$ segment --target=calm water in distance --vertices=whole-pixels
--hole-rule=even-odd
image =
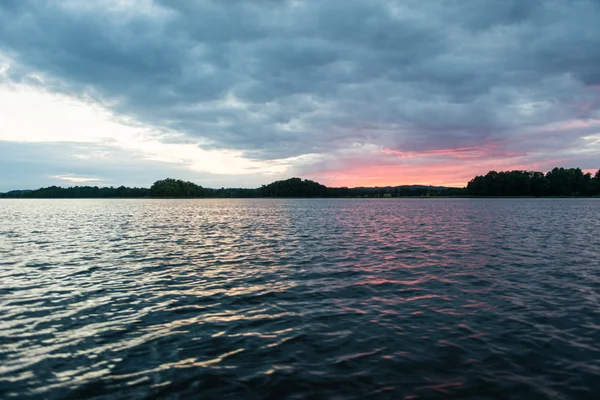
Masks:
[[[294,399],[388,398],[393,399],[460,398],[592,399],[600,393],[600,199],[388,199],[282,200],[207,199],[201,200],[0,200],[0,398],[97,399],[189,398]]]

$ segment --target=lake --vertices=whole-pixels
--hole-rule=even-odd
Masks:
[[[394,399],[463,398],[593,399],[600,389],[600,199],[230,199],[172,200],[132,200],[0,200],[0,398],[97,399],[188,398],[297,399],[389,398]]]

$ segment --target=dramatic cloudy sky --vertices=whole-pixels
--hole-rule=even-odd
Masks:
[[[208,187],[250,187],[293,176],[314,179],[326,184],[351,186],[417,183],[463,185],[473,176],[490,170],[521,169],[546,170],[554,166],[600,168],[600,0],[186,0],[0,0],[0,191],[54,184],[145,185],[167,176],[191,180]]]

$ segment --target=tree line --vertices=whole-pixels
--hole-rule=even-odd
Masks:
[[[150,197],[150,189],[144,188],[131,188],[123,186],[117,187],[77,186],[65,188],[53,186],[32,190],[15,190],[4,193],[0,193],[0,198],[133,198]]]
[[[468,195],[479,196],[533,196],[537,197],[548,196],[600,196],[600,169],[592,177],[592,173],[585,173],[579,168],[555,168],[546,173],[531,171],[522,171],[518,170],[502,172],[490,171],[484,176],[477,176],[468,183],[466,190]]]
[[[77,186],[65,188],[54,186],[42,188],[35,190],[17,190],[0,194],[4,198],[142,198],[146,197],[167,198],[308,198],[322,197],[327,198],[360,197],[374,198],[379,197],[410,197],[433,196],[448,196],[465,194],[465,189],[416,185],[411,186],[381,187],[362,187],[354,188],[342,187],[330,188],[311,180],[303,180],[299,178],[293,178],[273,182],[255,189],[241,188],[224,188],[216,189],[206,188],[191,182],[169,178],[157,181],[149,188],[105,187]]]
[[[491,171],[483,176],[477,176],[469,182],[466,188],[454,188],[438,186],[410,185],[399,186],[350,188],[346,187],[327,187],[314,181],[295,178],[277,181],[254,189],[240,188],[225,188],[217,189],[205,188],[192,182],[169,178],[157,181],[149,188],[78,186],[65,188],[53,186],[32,190],[17,190],[0,194],[1,198],[142,198],[146,197],[169,198],[261,198],[265,197],[282,198],[309,198],[322,197],[327,198],[364,197],[368,198],[385,197],[434,197],[469,196],[600,196],[600,170],[593,176],[589,173],[584,174],[580,168],[555,168],[547,173],[528,171],[513,171],[499,172]]]

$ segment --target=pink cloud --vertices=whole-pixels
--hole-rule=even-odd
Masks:
[[[507,158],[520,157],[526,155],[525,153],[519,153],[505,150],[499,144],[490,144],[490,145],[453,148],[447,148],[430,150],[419,152],[408,152],[390,149],[383,149],[378,152],[389,155],[394,155],[400,158],[416,158],[442,156],[448,156],[459,159],[475,159],[488,157],[501,158]]]
[[[585,128],[590,126],[590,122],[589,121],[579,120],[573,120],[575,121],[570,121],[563,124],[562,128],[566,129],[581,128]]]

